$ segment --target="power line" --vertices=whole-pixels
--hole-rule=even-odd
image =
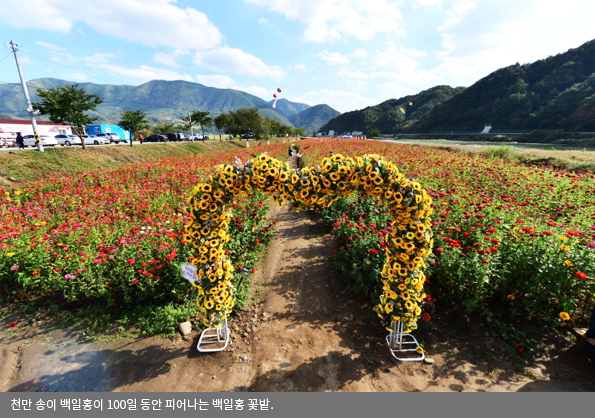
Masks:
[[[21,48],[20,51],[24,52],[27,54],[32,56],[54,64],[57,65],[61,66],[68,69],[82,73],[100,80],[110,83],[110,81],[97,76],[86,72],[79,69],[73,68],[49,59],[39,56]]]

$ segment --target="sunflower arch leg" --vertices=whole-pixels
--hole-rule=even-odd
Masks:
[[[209,327],[202,332],[197,345],[198,352],[216,352],[225,350],[228,344],[230,335],[230,331],[227,325],[227,320],[224,320],[221,327],[217,328]]]
[[[386,337],[387,343],[394,358],[400,361],[420,361],[424,360],[425,356],[424,352],[419,353],[418,348],[421,349],[419,344],[413,335],[409,334],[403,334],[403,324],[401,321],[391,322],[392,332]],[[414,353],[414,357],[410,355]]]

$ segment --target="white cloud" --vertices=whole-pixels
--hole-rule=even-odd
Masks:
[[[67,49],[57,46],[53,44],[42,41],[36,41],[36,45],[37,44],[51,50],[58,51],[67,51]]]
[[[285,72],[278,66],[269,66],[255,56],[248,54],[239,49],[235,48],[224,47],[209,51],[201,52],[197,52],[193,61],[196,65],[205,67],[217,72],[227,72],[237,74],[270,78],[279,82],[285,76]]]
[[[256,96],[262,98],[267,101],[272,100],[271,93],[270,89],[267,89],[263,87],[257,86],[251,86],[249,87],[237,87],[234,89],[239,90],[240,90],[251,94]]]
[[[354,57],[361,58],[366,57],[367,55],[367,53],[365,49],[361,48],[362,49],[358,49],[351,54],[350,55]]]
[[[69,79],[73,79],[82,81],[86,81],[88,79],[88,75],[86,73],[78,72],[74,72],[76,73],[72,73],[69,75]]]
[[[129,68],[118,65],[107,63],[100,60],[96,61],[85,59],[87,66],[107,72],[111,75],[121,77],[132,82],[144,83],[153,80],[183,80],[193,82],[194,80],[189,74],[180,74],[173,71],[161,69],[144,65],[144,64],[136,68]]]
[[[171,66],[178,67],[181,65],[177,62],[181,56],[191,54],[188,50],[177,49],[169,53],[162,52],[158,53],[154,56],[155,61]]]
[[[139,44],[153,46],[164,46],[172,48],[201,50],[218,47],[222,41],[222,35],[204,13],[192,8],[183,9],[172,4],[176,0],[95,0],[91,2],[86,1],[52,0],[22,0],[18,2],[11,2],[10,13],[0,13],[0,22],[15,27],[43,27],[44,29],[68,33],[75,22],[83,22],[102,33]]]
[[[567,50],[569,46],[576,47],[589,40],[595,38],[595,27],[592,23],[592,17],[595,13],[595,3],[589,0],[568,0],[564,2],[550,2],[544,3],[537,0],[522,0],[476,1],[458,0],[448,11],[448,15],[442,26],[438,28],[442,38],[442,50],[437,54],[442,64],[432,71],[435,75],[460,85],[469,85],[499,68],[519,62],[524,63],[532,62]]]
[[[19,1],[11,1],[10,5],[4,4],[3,11],[0,15],[0,22],[9,26],[18,28],[41,27],[58,32],[67,33],[71,30],[73,23],[71,19],[64,13],[64,6],[61,1],[38,0],[21,0]]]
[[[220,88],[231,88],[235,85],[235,81],[231,78],[227,76],[223,75],[195,75],[195,79],[197,82],[206,86]]]
[[[49,50],[49,59],[62,65],[69,65],[74,64],[78,62],[77,58],[73,55],[65,48],[60,47],[56,45],[42,41],[38,41],[35,43]]]
[[[303,37],[304,41],[323,43],[330,40],[337,40],[347,36],[352,36],[358,39],[369,40],[379,33],[401,33],[400,25],[401,15],[395,2],[387,0],[328,0],[245,0],[246,2],[283,15],[288,19],[298,21],[306,25]]]
[[[350,63],[350,59],[346,56],[339,53],[332,53],[326,50],[322,52],[317,54],[318,57],[327,63],[327,64],[332,66],[342,64],[346,64]]]
[[[373,99],[350,91],[340,91],[324,89],[313,91],[307,94],[311,96],[313,101],[318,104],[326,104],[340,112],[344,112],[356,109],[361,109],[373,105],[378,104],[377,99]]]
[[[293,69],[301,71],[306,71],[311,70],[305,65],[301,63],[299,63],[290,68]]]

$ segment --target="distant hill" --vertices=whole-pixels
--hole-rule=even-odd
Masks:
[[[316,132],[331,119],[341,114],[340,113],[326,104],[321,104],[306,109],[289,117],[289,119],[293,125],[305,128],[307,133],[314,133]]]
[[[210,111],[213,116],[242,108],[256,108],[266,117],[276,120],[283,125],[294,126],[288,117],[310,108],[308,104],[296,103],[281,98],[277,104],[277,109],[273,109],[271,103],[245,92],[232,89],[221,89],[185,81],[153,80],[138,86],[85,83],[75,83],[89,94],[96,94],[104,100],[92,116],[99,117],[99,123],[116,123],[124,110],[143,110],[154,123],[176,122],[183,116],[194,110]],[[27,119],[25,100],[21,85],[16,84],[0,84],[0,115],[7,119]],[[51,78],[33,79],[27,83],[32,102],[38,100],[36,88],[46,89],[67,84],[76,84],[73,82]]]
[[[512,130],[559,129],[569,131],[595,131],[595,39],[566,52],[524,65],[516,64],[495,71],[467,88],[459,87],[437,86],[412,96],[388,100],[378,105],[340,115],[321,127],[321,131],[334,130],[338,132],[362,131],[367,132],[371,129],[377,129],[383,134],[392,134],[400,132],[428,133],[446,131],[481,131],[485,124],[491,124],[494,130]]]
[[[328,132],[330,130],[340,133],[346,132],[359,131],[366,133],[372,129],[377,129],[384,134],[390,134],[399,133],[409,128],[436,106],[444,102],[464,90],[462,87],[454,88],[447,86],[437,86],[430,89],[423,91],[416,95],[405,96],[399,99],[390,99],[378,105],[368,107],[364,109],[344,113],[332,119],[321,127],[320,131]]]
[[[563,129],[573,131],[595,131],[595,39],[567,52],[528,64],[521,65],[517,64],[500,69],[483,78],[454,97],[431,110],[413,129],[419,132],[425,132],[466,127],[479,130],[487,123],[491,123],[494,129]]]
[[[279,113],[289,118],[294,115],[299,113],[311,107],[311,106],[306,104],[300,103],[292,102],[286,99],[278,99],[275,110]],[[271,108],[274,103],[274,100],[272,100],[267,103]]]

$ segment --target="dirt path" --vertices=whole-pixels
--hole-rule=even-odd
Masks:
[[[361,308],[351,301],[329,263],[333,240],[312,217],[305,213],[276,208],[272,215],[276,217],[278,236],[253,278],[253,296],[248,306],[231,321],[231,344],[224,352],[200,354],[196,349],[198,333],[192,332],[190,340],[153,338],[112,342],[80,343],[74,330],[45,331],[41,325],[15,330],[8,327],[8,319],[0,332],[0,391],[177,391],[360,391],[595,391],[595,374],[570,344],[561,345],[521,373],[505,362],[473,362],[460,352],[452,337],[438,332],[420,336],[435,364],[395,362],[383,341],[386,334],[369,308]],[[496,342],[482,343],[483,350],[499,346]]]

